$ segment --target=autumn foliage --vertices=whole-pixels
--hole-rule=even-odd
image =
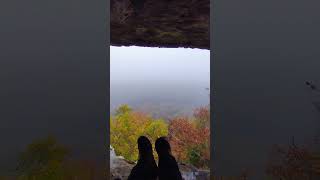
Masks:
[[[110,135],[111,145],[115,150],[116,154],[122,156],[126,159],[130,161],[136,161],[138,157],[137,141],[138,137],[142,135],[146,136],[150,139],[153,144],[157,138],[163,136],[167,136],[168,132],[168,125],[164,120],[160,119],[154,119],[147,114],[140,112],[136,112],[131,109],[128,105],[123,105],[118,108],[114,116],[111,117],[110,124]]]
[[[210,155],[210,134],[209,123],[210,117],[208,109],[202,107],[196,110],[193,118],[187,117],[177,117],[170,121],[169,128],[169,140],[172,147],[172,151],[173,153],[179,161],[192,164],[198,167],[209,167]]]
[[[210,126],[210,110],[209,106],[203,106],[205,107],[196,108],[194,111],[193,115],[196,120],[196,122],[201,128],[205,128],[205,127],[209,128]]]
[[[209,107],[201,107],[195,110],[192,117],[178,116],[170,120],[165,121],[164,119],[156,119],[145,113],[134,111],[127,105],[121,105],[116,111],[115,115],[111,117],[110,124],[110,131],[111,145],[115,150],[116,154],[121,156],[130,161],[136,161],[138,157],[137,142],[138,137],[142,135],[146,136],[154,143],[157,138],[163,136],[168,136],[172,148],[172,152],[178,161],[191,164],[197,167],[202,167],[206,168],[209,167],[210,153],[210,114]],[[155,158],[158,155],[154,152]]]

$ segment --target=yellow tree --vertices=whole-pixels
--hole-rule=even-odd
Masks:
[[[110,138],[111,144],[115,150],[116,154],[122,156],[126,159],[130,161],[136,161],[138,157],[137,142],[138,137],[142,135],[147,136],[153,144],[157,138],[161,136],[166,136],[168,133],[168,127],[164,120],[160,119],[153,119],[150,115],[140,112],[136,112],[131,109],[128,105],[121,105],[116,111],[115,116],[110,117]]]

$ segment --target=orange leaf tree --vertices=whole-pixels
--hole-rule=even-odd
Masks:
[[[183,162],[190,163],[198,167],[208,167],[210,158],[210,130],[208,124],[210,119],[209,110],[204,108],[195,109],[194,118],[182,117],[177,117],[171,120],[169,126],[169,140],[172,147],[173,154],[177,157],[178,160]]]

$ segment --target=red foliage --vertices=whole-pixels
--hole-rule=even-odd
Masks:
[[[206,127],[200,128],[195,125],[194,122],[185,117],[177,117],[170,122],[169,127],[169,140],[172,147],[173,154],[180,160],[185,162],[188,158],[188,149],[193,148],[201,145],[205,145],[209,146],[209,142],[210,132],[209,128]],[[201,152],[201,158],[208,159],[209,161],[210,157],[210,151],[209,147],[208,147]]]

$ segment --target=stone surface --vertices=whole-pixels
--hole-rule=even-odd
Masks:
[[[210,17],[210,0],[111,0],[111,22],[110,26],[111,34],[111,45],[116,46],[130,46],[134,45],[138,46],[155,47],[186,47],[193,48],[210,49],[209,21]]]
[[[111,146],[110,149],[110,166],[111,180],[114,180],[118,178],[122,180],[126,180],[130,173],[132,168],[133,168],[134,164],[127,161],[122,157],[115,154],[114,150]],[[196,168],[190,165],[179,163],[179,168],[181,172],[184,179],[185,180],[209,180],[210,172],[211,171],[203,170],[199,170]]]
[[[111,180],[114,180],[118,178],[122,180],[126,180],[130,173],[132,168],[133,168],[134,164],[127,161],[122,157],[116,155],[114,150],[111,146],[110,149],[110,168]]]

